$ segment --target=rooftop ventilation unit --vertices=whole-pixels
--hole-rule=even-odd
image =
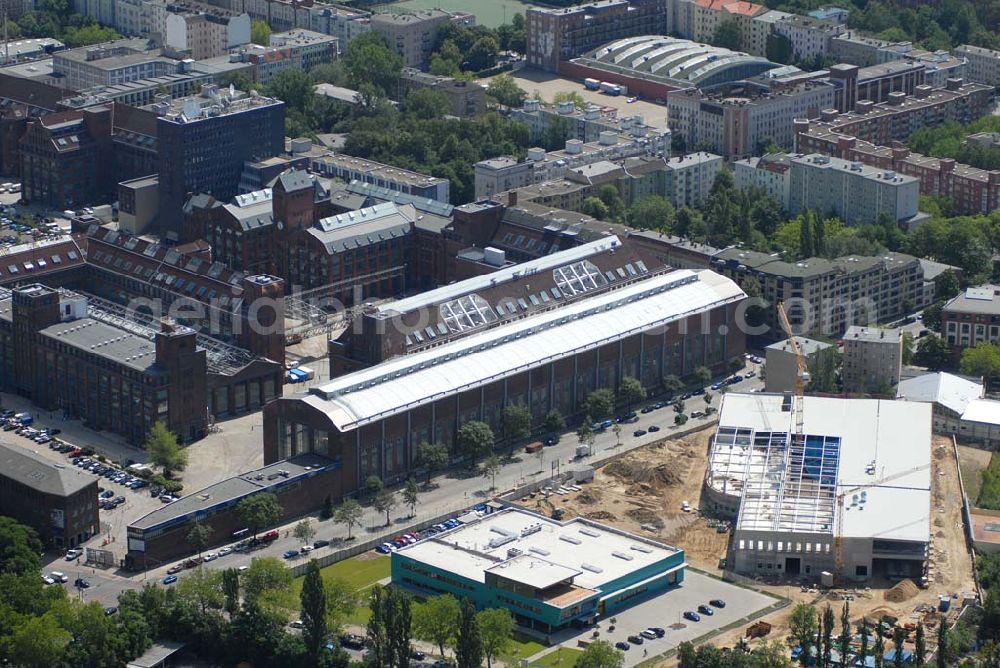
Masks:
[[[633,560],[633,556],[619,551],[615,551],[611,553],[615,557],[627,561]]]
[[[583,542],[574,537],[565,535],[560,535],[559,538],[561,540],[572,544],[579,545]]]
[[[586,529],[584,528],[579,530],[580,533],[587,536],[596,538],[601,536],[599,533],[592,530]]]
[[[581,568],[590,572],[598,574],[603,572],[603,568],[586,563],[581,564]]]

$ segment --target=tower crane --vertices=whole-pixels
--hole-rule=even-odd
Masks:
[[[793,444],[804,444],[803,424],[804,420],[803,411],[803,400],[805,388],[810,379],[806,358],[798,344],[783,303],[779,303],[777,309],[782,328],[786,334],[792,350],[796,358],[797,372],[795,377],[794,390],[795,396],[794,400],[795,428],[793,434]]]

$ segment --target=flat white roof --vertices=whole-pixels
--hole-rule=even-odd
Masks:
[[[943,372],[925,374],[901,381],[897,388],[897,399],[934,403],[938,403],[961,416],[966,410],[970,402],[981,398],[983,394],[983,388],[981,384],[956,375]]]
[[[787,436],[794,431],[794,396],[763,393],[726,393],[720,411],[719,431],[710,454],[712,485],[743,497],[738,528],[746,530],[834,533],[837,494],[845,495],[842,537],[873,538],[927,542],[930,532],[930,483],[931,407],[927,403],[806,396],[803,408],[803,429],[807,442],[806,466],[812,469],[803,473]]]
[[[733,281],[711,271],[680,270],[659,275],[567,305],[562,308],[540,313],[414,354],[394,358],[376,366],[350,374],[313,389],[301,400],[327,414],[338,430],[345,431],[462,391],[478,387],[570,355],[595,348],[612,341],[743,299],[746,295]]]
[[[596,590],[611,582],[677,553],[676,548],[587,520],[575,518],[564,523],[516,508],[510,508],[484,516],[480,520],[400,549],[398,554],[475,581],[484,582],[487,570],[542,590],[572,577],[575,586]]]
[[[408,298],[383,303],[377,307],[380,314],[392,315],[410,312],[420,308],[451,300],[464,295],[518,279],[545,270],[550,270],[620,247],[622,242],[614,235],[544,256],[536,259],[502,268],[488,274],[473,277],[462,281],[423,292]]]
[[[967,421],[993,425],[1000,425],[1000,401],[984,399],[976,399],[969,402],[967,407],[961,417],[962,421]]]

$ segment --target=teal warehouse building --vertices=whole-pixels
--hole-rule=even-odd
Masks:
[[[473,600],[478,608],[503,607],[510,610],[519,624],[548,634],[567,627],[588,625],[615,612],[681,584],[686,566],[683,550],[579,517],[562,523],[519,508],[506,508],[394,552],[391,558],[392,583],[425,595],[448,593]]]

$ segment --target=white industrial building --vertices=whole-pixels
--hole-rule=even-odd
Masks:
[[[729,570],[747,576],[820,578],[822,572],[837,573],[837,535],[842,541],[843,576],[846,581],[865,581],[874,575],[895,578],[923,576],[930,542],[931,407],[925,403],[806,396],[802,408],[804,440],[794,439],[797,400],[792,394],[728,393],[723,397],[718,430],[713,440],[705,486],[709,509],[737,518],[726,562]]]

